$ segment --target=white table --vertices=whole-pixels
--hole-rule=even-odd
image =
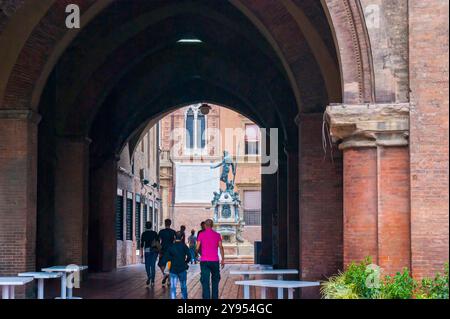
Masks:
[[[296,269],[261,269],[259,270],[234,270],[230,271],[231,276],[232,275],[243,275],[243,280],[248,280],[250,279],[250,275],[277,275],[277,280],[283,280],[284,275],[294,274],[298,274],[298,270]],[[281,288],[279,289],[278,290],[278,295],[283,294],[283,289]]]
[[[49,272],[26,272],[24,273],[19,273],[18,276],[21,277],[31,277],[38,280],[38,291],[37,295],[38,299],[44,299],[44,280],[47,279],[51,279],[60,278],[62,275],[62,273],[54,272],[55,273]]]
[[[307,287],[320,286],[320,282],[296,281],[271,280],[264,279],[262,280],[255,280],[239,281],[235,282],[235,284],[244,286],[244,299],[250,299],[250,286],[261,287],[261,299],[266,299],[266,292],[267,288],[277,288],[278,292],[277,299],[283,299],[283,289],[288,289],[288,299],[293,299],[294,289],[299,288]],[[281,288],[281,293],[279,292]]]
[[[71,285],[67,286],[67,276],[69,275],[73,275],[78,272],[78,273],[88,268],[87,266],[86,266],[67,265],[69,266],[55,266],[41,269],[43,270],[41,271],[48,272],[54,272],[61,273],[61,294],[60,299],[82,299],[79,297],[74,297],[73,294],[73,289]]]
[[[21,286],[33,281],[33,278],[27,277],[29,278],[19,277],[0,277],[0,286],[2,286],[2,299],[14,299],[15,297],[15,286]]]

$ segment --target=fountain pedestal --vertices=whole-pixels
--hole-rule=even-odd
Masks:
[[[245,223],[241,217],[240,212],[240,202],[238,193],[230,191],[224,191],[220,190],[220,193],[214,192],[214,200],[212,201],[214,212],[214,218],[215,230],[220,233],[222,237],[222,241],[225,253],[225,261],[228,263],[254,263],[254,249],[253,244],[242,238],[242,233]]]

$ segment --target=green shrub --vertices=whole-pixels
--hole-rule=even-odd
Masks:
[[[410,275],[409,270],[405,268],[402,273],[398,272],[395,276],[385,276],[380,288],[379,298],[384,299],[412,299],[417,288],[418,288],[418,284]]]
[[[371,258],[367,257],[364,261],[357,263],[352,262],[345,272],[340,272],[336,275],[329,278],[326,282],[322,283],[321,288],[322,297],[326,299],[410,299],[414,298],[419,299],[449,299],[449,264],[445,263],[444,274],[437,273],[434,278],[425,278],[419,283],[411,277],[409,270],[406,268],[394,275],[381,277],[376,267],[371,267]]]
[[[437,273],[434,278],[424,278],[421,283],[421,286],[416,297],[419,299],[449,299],[449,266],[447,262],[444,267],[444,275]]]
[[[345,281],[345,274],[340,272],[338,275],[333,276],[329,278],[327,282],[324,282],[321,286],[321,292],[324,299],[359,299],[359,297],[355,291],[355,284],[347,284]]]

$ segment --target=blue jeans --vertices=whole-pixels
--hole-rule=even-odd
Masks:
[[[193,263],[197,261],[195,250],[194,246],[193,248],[189,248],[189,249],[191,256],[191,262]]]
[[[207,262],[200,262],[201,272],[202,296],[203,299],[218,299],[219,286],[220,276],[220,262],[211,262],[205,261]],[[210,286],[210,281],[211,283],[211,289]]]
[[[187,284],[187,271],[184,271],[178,274],[174,273],[170,273],[170,278],[171,288],[170,286],[171,294],[171,299],[176,299],[176,296],[177,284],[179,280],[180,282],[182,296],[182,299],[188,299]]]
[[[144,253],[145,261],[145,267],[147,274],[148,279],[152,280],[153,282],[155,279],[155,269],[156,261],[158,254],[157,252],[146,252]]]

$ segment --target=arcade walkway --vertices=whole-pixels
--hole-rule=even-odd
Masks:
[[[91,273],[87,274],[87,278],[82,282],[80,289],[74,289],[74,295],[89,299],[170,299],[169,288],[161,286],[162,275],[158,268],[154,289],[145,285],[146,277],[143,263],[120,268],[115,271],[106,273]],[[242,288],[234,284],[235,281],[242,280],[240,276],[229,275],[230,270],[235,270],[258,269],[257,265],[240,265],[234,264],[225,266],[221,273],[221,279],[219,291],[220,299],[243,299],[243,292]],[[201,299],[200,269],[199,265],[190,265],[188,276],[188,289],[189,299]],[[45,298],[52,298],[58,296],[60,291],[58,280],[48,281]],[[251,298],[259,298],[260,294],[259,290],[251,289]],[[270,290],[267,297],[274,298],[275,294]],[[178,295],[180,295],[180,290],[178,286]],[[255,276],[255,280],[261,277]]]

